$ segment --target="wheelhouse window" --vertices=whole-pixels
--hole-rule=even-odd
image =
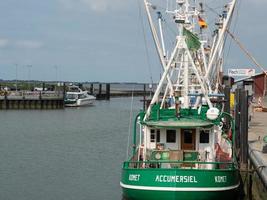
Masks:
[[[155,131],[156,130],[152,129],[150,131],[150,142],[153,142],[154,144],[155,140]]]
[[[150,132],[150,142],[155,142],[159,143],[160,141],[160,130],[159,129],[155,130],[156,129],[151,129]]]
[[[207,130],[201,130],[200,133],[200,143],[209,143],[209,132],[211,131]]]
[[[161,130],[157,129],[156,136],[156,142],[159,143],[160,141],[160,131]]]
[[[167,130],[166,133],[166,142],[169,143],[175,143],[176,141],[176,130]]]

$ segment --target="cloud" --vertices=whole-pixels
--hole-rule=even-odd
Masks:
[[[0,48],[6,47],[8,45],[9,41],[8,39],[2,39],[4,38],[1,39],[0,37]]]
[[[109,9],[116,10],[121,9],[129,3],[129,1],[127,0],[59,0],[59,1],[65,8],[70,9],[80,8],[84,8],[84,6],[88,7],[91,11],[98,12],[105,12],[109,10]]]
[[[252,3],[262,4],[266,4],[267,2],[266,0],[254,0],[250,3],[254,2]]]
[[[40,41],[26,40],[20,40],[16,42],[15,41],[15,45],[18,47],[20,47],[30,49],[37,49],[42,47],[43,45],[44,44]]]
[[[81,0],[83,4],[87,5],[91,10],[98,12],[102,12],[107,10],[109,6],[109,2],[105,0],[100,0],[96,1],[90,0]]]
[[[8,46],[11,47],[19,48],[32,49],[38,49],[42,47],[43,46],[43,42],[34,40],[12,40],[4,38],[0,38],[0,48],[4,48]]]

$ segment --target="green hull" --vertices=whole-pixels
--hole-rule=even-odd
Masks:
[[[238,190],[236,189],[226,191],[208,192],[179,192],[169,191],[171,192],[165,191],[155,191],[139,190],[127,189],[123,189],[123,200],[234,200],[238,199]]]
[[[234,169],[228,170],[216,170],[188,169],[153,169],[123,169],[122,176],[121,185],[123,189],[123,196],[125,200],[186,200],[201,199],[205,200],[233,199],[238,199],[239,177],[238,170]]]

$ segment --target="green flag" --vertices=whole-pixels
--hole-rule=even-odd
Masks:
[[[201,42],[200,42],[198,37],[190,31],[185,28],[183,28],[183,35],[186,36],[186,42],[189,49],[190,50],[191,50],[195,51],[199,49],[201,45]]]

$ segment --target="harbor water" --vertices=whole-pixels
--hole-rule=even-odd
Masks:
[[[93,107],[73,108],[62,110],[0,110],[0,117],[1,124],[0,137],[0,199],[7,200],[88,200],[95,200],[99,199],[108,200],[121,200],[121,189],[119,185],[122,162],[126,159],[129,130],[130,116],[134,116],[143,105],[140,101],[140,97],[135,97],[132,102],[132,98],[114,98],[109,101],[97,101]]]

